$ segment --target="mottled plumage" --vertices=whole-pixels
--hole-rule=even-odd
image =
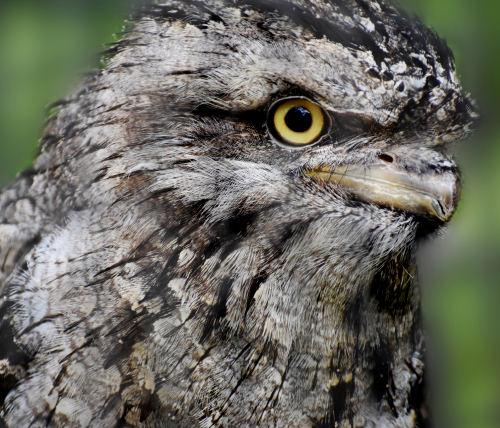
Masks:
[[[109,50],[105,68],[88,76],[48,121],[34,167],[20,175],[0,196],[1,333],[0,368],[4,420],[8,427],[112,427],[117,426],[202,427],[425,427],[428,423],[423,391],[424,351],[415,255],[419,240],[439,230],[452,214],[458,200],[459,172],[447,152],[449,144],[468,135],[475,117],[473,102],[461,92],[451,52],[436,34],[414,19],[377,0],[185,0],[143,7],[124,37]],[[272,116],[282,99],[306,99],[319,106],[325,117],[324,136],[300,148],[276,140]],[[411,182],[405,194],[372,196],[349,175],[364,170],[363,186],[371,186],[380,170],[398,182]]]

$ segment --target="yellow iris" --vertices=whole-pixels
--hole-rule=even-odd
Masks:
[[[321,134],[325,124],[325,119],[321,107],[305,99],[297,98],[295,99],[291,99],[279,105],[274,114],[274,127],[276,131],[282,139],[289,143],[297,145],[303,145],[310,144],[316,141]],[[305,131],[299,132],[293,129],[293,124],[290,124],[290,118],[287,119],[287,115],[296,107],[304,109],[311,115],[311,124]]]

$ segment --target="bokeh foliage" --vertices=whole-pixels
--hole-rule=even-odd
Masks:
[[[431,401],[437,427],[472,428],[492,428],[500,426],[500,289],[500,92],[500,2],[496,0],[399,0],[405,9],[415,11],[425,23],[435,28],[447,41],[454,51],[464,88],[473,94],[483,114],[482,124],[474,137],[457,148],[457,156],[464,172],[465,184],[462,202],[450,228],[449,236],[422,250],[423,307],[429,333],[429,353],[432,389]],[[47,113],[46,107],[68,93],[84,72],[100,66],[98,53],[104,50],[103,44],[114,41],[112,34],[120,32],[133,0],[0,0],[0,187],[12,180],[16,173],[31,165]]]

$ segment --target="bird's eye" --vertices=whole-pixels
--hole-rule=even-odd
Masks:
[[[267,125],[269,132],[276,141],[287,146],[300,147],[313,144],[317,142],[328,132],[329,124],[328,116],[320,106],[304,98],[287,98],[275,102],[270,108],[267,121]]]

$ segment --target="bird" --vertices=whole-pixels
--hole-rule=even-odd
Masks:
[[[460,170],[450,151],[456,141],[469,137],[479,116],[475,102],[460,86],[453,55],[444,40],[415,17],[382,0],[163,0],[140,7],[125,27],[123,37],[107,48],[101,69],[88,74],[68,97],[56,104],[44,130],[33,167],[21,173],[0,194],[0,363],[1,423],[9,427],[406,427],[430,427],[432,422],[427,405],[425,335],[422,323],[416,253],[422,243],[443,232],[456,210],[461,188]]]

